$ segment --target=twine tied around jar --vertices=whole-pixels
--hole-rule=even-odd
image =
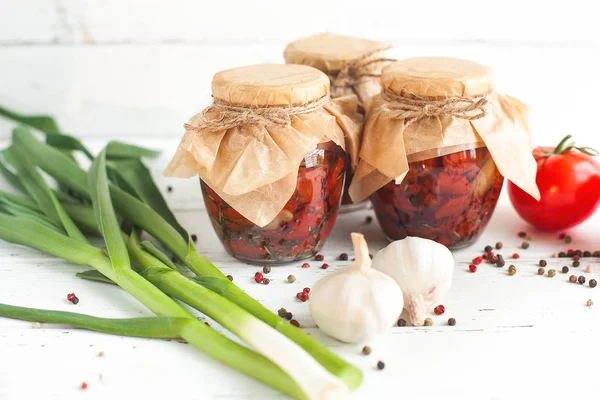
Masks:
[[[331,88],[331,97],[334,98],[341,97],[350,94],[352,91],[353,86],[362,82],[364,78],[369,77],[377,78],[381,76],[381,73],[372,73],[372,68],[370,68],[373,64],[396,61],[395,59],[381,58],[369,59],[374,55],[378,53],[392,48],[392,46],[385,46],[369,52],[349,62],[336,74],[330,74]]]
[[[422,117],[447,115],[459,119],[470,120],[468,121],[484,118],[487,114],[485,107],[488,103],[486,96],[477,97],[457,96],[445,98],[440,100],[422,99],[413,99],[397,95],[386,90],[382,94],[382,98],[385,102],[380,109],[384,112],[394,114],[394,119],[404,119],[407,126],[417,119]]]
[[[216,131],[225,130],[237,127],[252,125],[258,125],[268,127],[276,127],[289,126],[291,123],[291,115],[307,114],[315,111],[327,105],[330,101],[330,96],[326,95],[315,101],[303,105],[293,106],[280,106],[260,107],[256,108],[236,106],[224,102],[216,101],[210,106],[204,109],[201,114],[199,123],[195,125],[186,123],[184,126],[186,130],[205,131]]]

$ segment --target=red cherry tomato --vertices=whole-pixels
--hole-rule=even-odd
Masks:
[[[537,162],[537,176],[536,181],[542,197],[539,202],[510,182],[508,189],[510,199],[517,213],[526,221],[536,227],[545,230],[561,230],[576,226],[590,217],[596,210],[600,204],[600,165],[593,158],[594,153],[592,149],[586,148],[577,148],[567,145],[570,135],[555,148],[538,148],[534,150],[533,154]]]

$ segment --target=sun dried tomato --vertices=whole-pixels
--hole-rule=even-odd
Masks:
[[[258,227],[246,219],[228,204],[203,182],[201,184],[206,209],[215,230],[226,250],[235,257],[250,262],[263,263],[267,260],[272,263],[294,261],[312,257],[319,251],[332,230],[340,204],[343,189],[346,158],[342,149],[332,142],[321,144],[314,150],[307,154],[299,169],[296,190],[278,216],[276,223],[263,228]]]
[[[488,223],[498,200],[504,179],[495,166],[490,154],[486,147],[462,151],[431,159],[410,163],[408,172],[401,184],[397,185],[392,181],[373,194],[371,198],[376,215],[383,230],[390,239],[395,240],[411,236],[423,237],[437,241],[451,248],[459,248],[472,244],[479,236]]]

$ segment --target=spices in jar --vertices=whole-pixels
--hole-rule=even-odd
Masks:
[[[213,104],[186,123],[186,133],[176,153],[165,172],[165,176],[188,177],[195,174],[199,175],[206,209],[213,227],[226,250],[235,257],[246,262],[260,264],[277,264],[314,257],[322,247],[333,227],[339,208],[345,173],[345,132],[339,112],[350,105],[332,105],[329,95],[329,77],[314,68],[298,65],[265,64],[238,68],[220,72],[214,76],[212,86]],[[353,120],[352,128],[358,134],[362,122]],[[336,111],[328,111],[324,107],[331,105]]]
[[[499,197],[504,177],[514,181],[535,198],[540,198],[535,181],[536,165],[528,145],[530,139],[522,106],[518,100],[494,92],[493,70],[474,62],[448,58],[425,57],[398,61],[384,67],[381,78],[384,89],[378,101],[373,104],[363,136],[360,158],[349,192],[356,202],[369,197],[381,227],[389,240],[399,240],[411,235],[434,240],[452,249],[468,246],[476,241],[488,224]],[[493,136],[497,141],[485,140]]]

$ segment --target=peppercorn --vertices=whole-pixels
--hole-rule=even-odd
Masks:
[[[456,319],[454,318],[449,318],[448,321],[448,325],[451,326],[455,326],[456,324]]]
[[[325,263],[321,266],[321,269],[327,269],[329,268],[329,264]]]
[[[542,260],[539,261],[539,266],[544,267],[547,265],[547,261],[542,259]]]
[[[525,249],[529,248],[530,244],[528,241],[523,241],[521,245],[521,248],[524,249]]]
[[[483,257],[481,256],[477,256],[479,257],[475,257],[472,261],[472,262],[474,265],[478,265],[483,261]]]
[[[569,249],[567,252],[567,256],[569,257],[573,257],[575,254],[575,253],[573,249]]]
[[[484,252],[487,253],[491,251],[492,251],[492,246],[488,245],[486,245],[484,249]]]
[[[71,300],[72,304],[77,305],[79,302],[79,298],[77,296],[73,296]]]
[[[487,260],[491,260],[493,259],[495,255],[494,255],[493,251],[489,251],[484,255]]]
[[[501,249],[503,247],[503,243],[501,242],[497,242],[495,246],[496,249]]]
[[[290,319],[290,324],[296,326],[296,327],[300,327],[300,325],[298,321],[294,319],[292,319],[291,321]]]
[[[574,261],[578,261],[580,260],[580,256],[576,255],[574,255],[573,258]]]
[[[269,265],[265,265],[263,268],[263,273],[267,274],[271,272],[271,267]]]
[[[70,303],[71,302],[73,297],[75,297],[75,293],[71,293],[67,295],[67,299]]]
[[[370,259],[373,259],[374,255],[373,254],[369,254]]]
[[[290,275],[287,277],[287,281],[290,283],[292,283],[296,281],[296,279],[294,275]]]
[[[557,272],[553,269],[550,269],[548,272],[548,276],[550,277],[554,277],[556,273]]]
[[[575,275],[571,275],[569,278],[569,281],[572,283],[576,283],[577,281],[577,277]]]
[[[309,298],[309,294],[303,291],[304,292],[299,292],[296,297],[302,302],[306,302]]]
[[[294,315],[290,312],[287,312],[284,316],[285,319],[289,321],[292,320],[293,316]]]
[[[527,233],[523,231],[522,231],[518,233],[518,236],[521,238],[525,238],[527,235]]]
[[[580,262],[576,260],[575,261],[574,260],[572,264],[573,266],[574,267],[578,267],[580,266]]]
[[[322,254],[318,254],[315,256],[315,260],[318,261],[322,261],[324,260],[324,256]]]
[[[227,275],[227,279],[231,281],[233,281],[233,276],[231,275]]]
[[[512,276],[516,274],[517,270],[515,266],[514,265],[510,265],[508,271],[509,275]]]
[[[591,307],[593,305],[593,301],[590,299],[589,298],[586,302],[586,306]]]
[[[436,315],[440,315],[444,313],[445,311],[445,307],[443,305],[439,305],[434,308],[434,312]]]
[[[538,268],[538,275],[544,275],[545,271],[544,268],[540,268],[542,267]]]
[[[578,282],[581,284],[584,284],[586,280],[587,279],[583,276],[579,276],[578,278]]]
[[[310,268],[310,264],[306,263],[303,263],[301,266],[301,268]]]
[[[583,252],[583,257],[591,257],[592,253],[591,255],[591,252],[586,250],[586,251]]]
[[[342,261],[347,261],[348,259],[348,254],[346,253],[341,253],[339,257],[337,258]]]
[[[263,284],[267,285],[270,284],[270,279],[268,278],[264,278],[263,283]]]
[[[559,236],[560,241],[561,240],[565,240],[563,239],[567,236],[566,235],[565,233],[561,233]]]
[[[477,266],[476,266],[472,264],[468,266],[470,267],[469,268],[470,272],[475,273],[477,270]]]
[[[505,265],[505,261],[502,259],[498,259],[496,262],[496,266],[499,267],[504,267]]]
[[[372,216],[367,216],[365,219],[365,223],[368,224],[370,224],[372,222],[373,218]]]
[[[86,382],[82,382],[81,387],[82,390],[86,390],[88,387],[88,383]]]
[[[195,244],[197,241],[197,235],[195,234],[191,234],[191,239]]]
[[[310,294],[311,289],[307,287],[306,286],[303,290],[304,293]]]
[[[264,275],[262,273],[258,272],[254,275],[255,282],[260,283],[262,283],[264,279]]]
[[[521,256],[517,253],[514,253],[512,256],[513,259],[519,259],[520,257]]]
[[[362,352],[363,355],[370,355],[372,351],[372,349],[368,346],[364,346],[361,352]]]
[[[575,256],[580,257],[584,254],[583,253],[581,250],[577,249],[576,251],[575,249]]]
[[[554,253],[550,256],[553,258],[558,258],[558,254],[556,253]]]
[[[280,317],[284,317],[286,315],[287,311],[286,309],[282,307],[278,310],[278,314]]]
[[[433,322],[431,318],[425,318],[424,322],[424,326],[432,326]]]
[[[597,281],[595,279],[591,279],[589,282],[590,289],[591,288],[595,288],[597,285]]]
[[[383,370],[385,367],[385,365],[383,361],[378,361],[377,365],[377,369],[379,370]]]
[[[600,257],[600,251],[594,251],[593,256],[594,257]]]
[[[168,186],[167,189],[167,190],[170,194],[173,190],[172,186]]]
[[[406,320],[403,319],[403,318],[399,318],[397,322],[397,326],[401,327],[405,327],[407,324]]]
[[[567,235],[566,237],[565,235],[564,242],[568,244],[572,242],[572,237]]]
[[[563,251],[562,251],[558,253],[558,256],[561,258],[567,257],[567,254]]]
[[[562,272],[564,273],[568,273],[569,271],[569,270],[568,266],[563,266],[562,268]]]

